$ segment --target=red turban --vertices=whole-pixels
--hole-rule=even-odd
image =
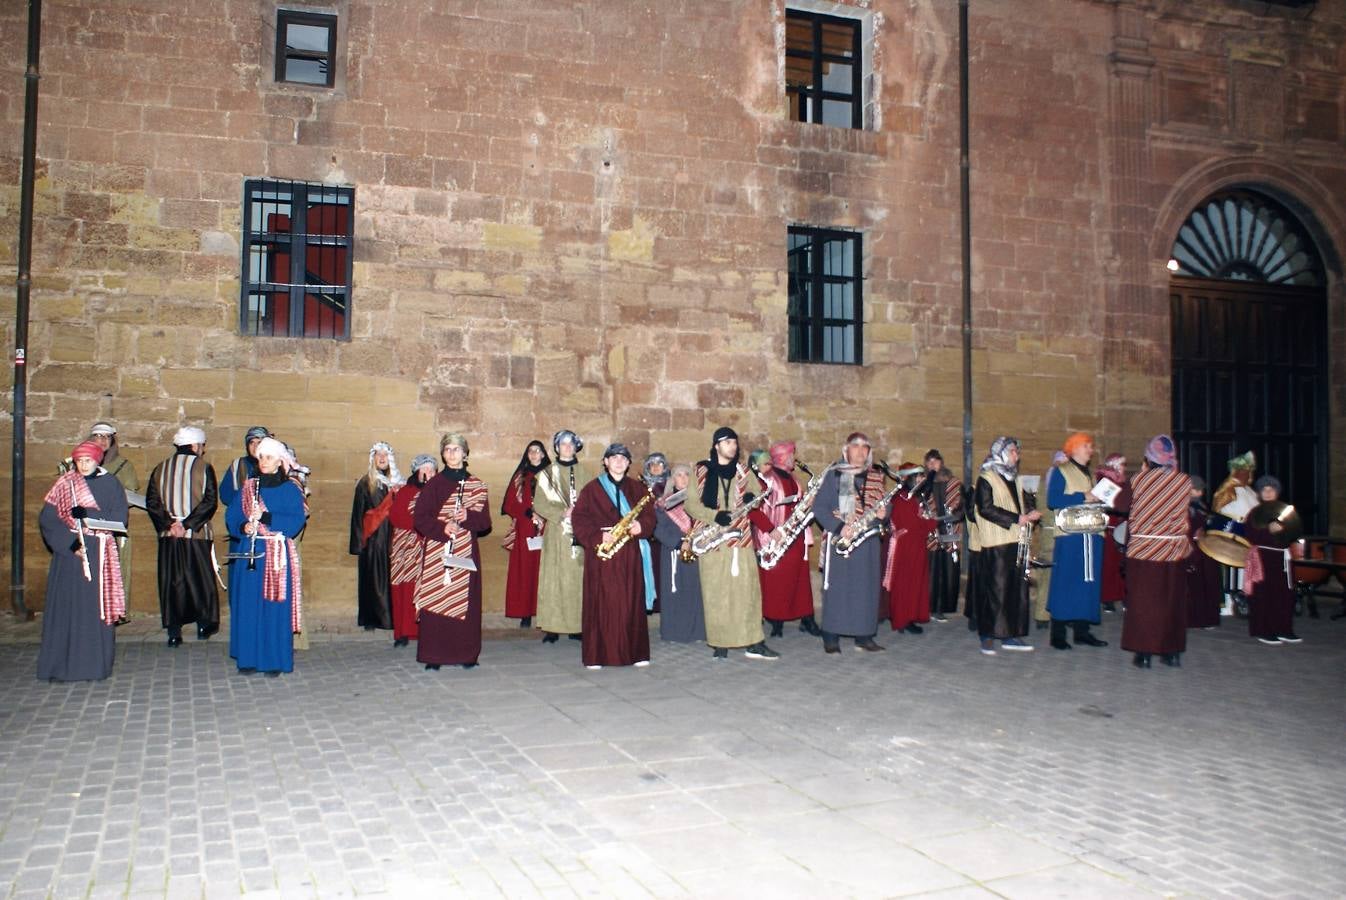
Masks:
[[[71,454],[72,460],[86,457],[92,459],[97,463],[101,463],[104,455],[104,452],[100,445],[91,441],[84,441],[74,447]]]
[[[771,445],[769,452],[772,464],[780,468],[785,468],[786,464],[794,455],[796,451],[796,444],[791,441],[780,441]]]
[[[1076,450],[1087,443],[1092,444],[1093,442],[1092,436],[1083,432],[1075,432],[1068,437],[1065,442],[1063,448],[1067,456],[1073,456]]]

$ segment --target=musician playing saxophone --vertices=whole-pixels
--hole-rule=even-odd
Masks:
[[[1001,435],[993,442],[980,470],[975,489],[975,504],[980,550],[977,555],[979,570],[971,579],[977,587],[967,601],[972,613],[971,624],[978,633],[981,654],[996,655],[995,641],[1000,640],[1002,650],[1027,651],[1034,649],[1021,639],[1028,634],[1030,615],[1028,583],[1021,546],[1029,528],[1042,517],[1017,481],[1021,446],[1016,438]]]
[[[788,547],[774,567],[760,569],[763,616],[771,625],[771,637],[782,636],[785,621],[800,620],[799,629],[815,636],[822,635],[814,616],[814,605],[808,561],[808,548],[812,541],[811,529],[806,526],[791,538],[781,530],[804,499],[804,490],[794,474],[796,445],[790,441],[780,441],[770,445],[768,463],[758,470],[769,499],[750,513],[754,538],[759,551],[773,541],[789,541]]]
[[[648,541],[638,539],[652,533],[656,522],[652,499],[641,479],[627,477],[632,455],[625,445],[613,442],[604,452],[602,472],[581,489],[570,518],[575,537],[584,550],[582,622],[582,660],[590,670],[607,666],[648,665],[650,656],[646,614],[655,599],[655,586]]]
[[[1052,573],[1047,608],[1050,618],[1050,645],[1057,650],[1068,650],[1073,647],[1066,637],[1068,625],[1073,631],[1075,644],[1098,647],[1108,646],[1106,642],[1091,634],[1090,626],[1100,623],[1104,533],[1070,533],[1058,527],[1055,532]],[[1069,507],[1102,503],[1092,492],[1096,482],[1089,468],[1095,449],[1092,436],[1077,431],[1067,438],[1062,447],[1068,459],[1049,470],[1046,485],[1046,505],[1054,512]]]
[[[884,492],[884,474],[871,466],[871,442],[865,434],[857,431],[847,436],[840,461],[828,471],[815,499],[814,516],[826,534],[822,552],[824,569],[822,631],[825,653],[839,653],[841,636],[853,637],[857,650],[875,652],[885,649],[874,640],[879,616],[881,570],[880,563],[882,541],[876,537],[865,540],[845,556],[836,551],[838,539],[853,540],[859,536],[862,521],[869,517],[881,522],[887,518],[886,505],[881,502]]]
[[[707,644],[713,648],[713,659],[727,660],[729,648],[743,647],[747,658],[772,660],[780,655],[767,646],[762,636],[762,602],[756,557],[751,545],[751,527],[743,514],[735,522],[735,512],[753,499],[760,486],[752,473],[738,462],[740,454],[738,436],[732,428],[722,426],[714,432],[709,456],[695,465],[695,484],[689,486],[684,507],[687,514],[703,528],[714,526],[741,529],[742,534],[701,555],[699,562]]]

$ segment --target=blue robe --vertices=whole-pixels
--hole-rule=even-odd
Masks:
[[[1058,532],[1054,542],[1052,570],[1047,608],[1051,618],[1060,621],[1082,621],[1096,624],[1100,622],[1100,609],[1103,556],[1103,536],[1086,534],[1063,535]],[[1069,506],[1083,504],[1089,499],[1084,492],[1067,493],[1065,479],[1057,467],[1050,469],[1047,482],[1047,506],[1054,510]],[[1086,580],[1086,543],[1091,551],[1090,580]]]
[[[291,672],[293,668],[293,632],[291,616],[294,584],[287,582],[286,600],[279,602],[262,600],[262,592],[265,560],[259,559],[251,570],[246,560],[235,560],[231,566],[230,590],[232,616],[230,650],[240,670],[251,669],[266,672]],[[305,525],[305,512],[302,492],[293,482],[287,480],[277,486],[261,488],[261,499],[271,515],[269,529],[295,539]],[[226,514],[226,524],[229,533],[245,551],[251,541],[242,531],[246,521],[242,506],[242,492],[238,491],[230,501]],[[257,541],[259,552],[263,541]]]
[[[235,460],[224,472],[218,483],[217,490],[218,505],[227,511],[233,504],[240,491],[244,479],[257,476],[256,461],[250,456],[246,455]],[[225,563],[227,572],[226,592],[230,611],[230,644],[232,648],[236,638],[235,629],[234,598],[238,589],[236,581],[237,572],[246,566],[246,561],[239,561],[236,566],[232,560]],[[228,532],[228,553],[233,554],[241,551],[238,540],[233,533]]]

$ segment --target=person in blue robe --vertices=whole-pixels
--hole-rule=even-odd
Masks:
[[[1050,618],[1050,644],[1057,650],[1073,649],[1066,636],[1068,627],[1072,630],[1075,644],[1102,647],[1108,644],[1091,633],[1090,626],[1100,622],[1104,534],[1079,533],[1069,534],[1061,531],[1058,522],[1052,557],[1053,564],[1047,607]],[[1096,482],[1088,467],[1095,450],[1091,436],[1077,431],[1066,440],[1064,448],[1067,459],[1049,471],[1046,484],[1047,505],[1053,512],[1068,507],[1100,502],[1091,492]]]

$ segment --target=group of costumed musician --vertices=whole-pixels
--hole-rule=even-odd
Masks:
[[[70,468],[60,475],[47,493],[38,519],[43,541],[52,554],[46,587],[37,670],[38,679],[54,681],[102,680],[111,674],[115,655],[114,624],[125,615],[126,599],[116,532],[124,532],[129,515],[125,488],[100,465],[104,449],[93,441],[83,441],[72,450]],[[116,528],[90,527],[110,524]]]
[[[582,660],[590,670],[607,666],[648,665],[650,656],[647,614],[655,600],[655,584],[649,542],[641,538],[653,533],[655,526],[654,500],[642,480],[626,477],[633,458],[624,444],[614,443],[605,450],[602,463],[604,471],[582,488],[570,515],[574,536],[583,549]],[[619,524],[626,530],[624,536],[613,532]]]
[[[482,584],[478,538],[489,534],[492,524],[486,484],[467,470],[469,447],[464,435],[453,433],[441,438],[440,453],[444,468],[422,487],[415,504],[413,525],[424,541],[423,561],[413,601],[419,615],[417,659],[430,670],[437,670],[443,665],[457,665],[469,669],[477,666],[481,647]]]
[[[874,640],[877,630],[882,572],[880,558],[882,541],[863,538],[864,520],[881,522],[888,513],[884,499],[884,474],[871,465],[871,444],[865,433],[855,432],[849,435],[842,449],[842,458],[827,471],[814,503],[814,517],[825,534],[822,550],[823,582],[823,607],[821,629],[826,653],[839,653],[841,636],[852,637],[858,650],[874,652],[885,649]],[[840,550],[838,544],[845,544],[848,550]]]
[[[763,616],[771,627],[771,637],[782,637],[785,622],[799,620],[799,630],[820,637],[821,631],[815,620],[814,601],[809,566],[808,549],[813,543],[811,531],[806,527],[802,535],[792,542],[772,568],[760,568],[760,586]],[[794,474],[796,445],[789,440],[773,443],[765,455],[765,462],[755,468],[766,497],[764,503],[750,512],[754,541],[759,551],[784,538],[781,528],[791,517],[803,497],[804,489]]]
[[[1033,649],[1021,639],[1028,634],[1030,617],[1028,568],[1031,561],[1031,529],[1041,517],[1018,483],[1020,448],[1018,439],[1002,435],[994,441],[981,467],[974,491],[978,548],[975,552],[974,590],[969,588],[966,607],[970,628],[978,634],[981,654],[995,655],[995,640],[1006,650],[1023,651]]]
[[[1050,644],[1054,649],[1064,650],[1073,647],[1066,637],[1068,627],[1072,631],[1075,644],[1102,647],[1108,644],[1091,633],[1090,626],[1100,622],[1104,540],[1103,532],[1064,533],[1057,520],[1052,559],[1053,564],[1047,608],[1050,618]],[[1049,471],[1046,486],[1046,505],[1054,514],[1068,507],[1103,503],[1093,492],[1096,482],[1088,467],[1095,450],[1092,436],[1077,431],[1066,439],[1063,450],[1067,458]]]
[[[356,482],[352,505],[349,548],[350,554],[358,556],[357,577],[357,624],[367,630],[395,628],[389,567],[393,527],[389,520],[394,495],[405,482],[398,470],[392,447],[384,442],[376,442],[370,447],[367,472]]]
[[[226,509],[226,527],[239,553],[230,564],[231,653],[241,673],[262,672],[270,676],[292,671],[294,635],[302,632],[302,581],[300,559],[296,541],[307,523],[307,508],[303,491],[291,476],[292,455],[280,441],[270,436],[259,438],[254,447],[249,439],[249,455],[255,457],[255,472],[237,483]],[[240,466],[225,477],[241,476],[246,467]]]
[[[219,504],[215,470],[204,458],[206,438],[203,429],[187,426],[178,430],[173,438],[175,453],[156,467],[149,476],[145,496],[146,510],[158,536],[158,586],[162,627],[166,629],[168,647],[180,646],[183,625],[195,624],[199,641],[207,639],[219,630],[220,607],[217,583],[218,571],[214,550],[211,521]]]

